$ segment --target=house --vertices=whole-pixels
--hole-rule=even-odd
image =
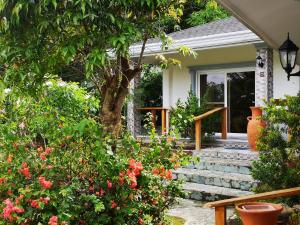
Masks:
[[[156,54],[162,54],[166,57],[174,58],[181,61],[181,67],[173,66],[163,71],[163,108],[169,108],[175,106],[178,99],[186,100],[190,89],[201,99],[208,90],[208,100],[212,107],[223,106],[228,108],[228,126],[227,128],[229,133],[246,133],[247,121],[247,117],[251,114],[249,106],[262,106],[271,98],[280,99],[287,95],[296,95],[300,89],[300,81],[298,77],[292,77],[290,81],[287,81],[287,77],[285,72],[282,68],[277,50],[269,45],[234,17],[225,19],[194,27],[169,34],[173,40],[173,44],[165,51],[161,51],[161,42],[158,40],[151,40],[147,45],[145,51],[145,62],[156,62]],[[181,46],[187,46],[193,49],[197,53],[197,57],[189,56],[182,57],[176,49]],[[136,45],[131,48],[133,56],[142,46]]]

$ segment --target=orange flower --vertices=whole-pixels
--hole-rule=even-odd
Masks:
[[[10,153],[7,159],[7,162],[10,163],[12,162],[13,158],[13,157]]]

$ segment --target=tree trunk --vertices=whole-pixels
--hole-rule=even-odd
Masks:
[[[107,80],[105,85],[101,87],[101,94],[102,102],[101,100],[100,119],[101,123],[106,134],[112,135],[112,137],[117,138],[119,137],[122,126],[121,116],[122,108],[124,104],[126,98],[129,93],[129,84],[131,80],[141,72],[141,68],[139,67],[131,69],[129,65],[129,60],[122,58],[121,61],[121,68],[122,72],[121,75],[121,79],[118,75],[111,76],[109,80]]]

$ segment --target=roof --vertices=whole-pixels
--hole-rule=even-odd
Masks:
[[[291,36],[291,40],[299,46],[300,44],[300,31],[298,23],[299,19],[300,11],[300,0],[250,0],[246,1],[236,0],[217,0],[223,7],[229,11],[234,15],[243,23],[250,29],[263,39],[268,45],[274,49],[278,49],[283,42],[287,39],[287,33],[289,32]],[[297,58],[298,65],[300,65],[300,57]]]
[[[206,24],[193,27],[172,33],[168,34],[172,38],[174,42],[172,46],[170,46],[166,53],[170,53],[176,51],[177,48],[183,45],[189,46],[195,50],[216,47],[221,47],[226,45],[239,44],[253,42],[262,42],[261,39],[235,18],[234,17],[230,17],[225,19],[208,23]],[[161,41],[158,39],[152,39],[147,42],[145,52],[145,56],[164,52],[161,49]],[[133,56],[139,53],[141,47],[141,43],[132,46],[131,49]]]
[[[230,17],[225,19],[208,23],[203,25],[200,25],[186,29],[176,32],[170,34],[169,36],[171,36],[174,40],[191,38],[200,37],[211,35],[227,33],[239,31],[245,31],[249,29],[246,27],[235,18],[234,17]]]

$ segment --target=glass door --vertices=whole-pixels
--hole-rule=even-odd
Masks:
[[[246,72],[235,72],[227,73],[227,93],[228,115],[228,122],[229,126],[228,128],[228,132],[235,133],[247,133],[247,117],[251,115],[250,106],[254,106],[255,102],[255,71],[248,71]]]
[[[209,104],[210,104],[212,108],[218,106],[224,106],[225,102],[223,101],[227,98],[225,98],[225,78],[224,74],[218,73],[210,73],[206,74],[200,74],[200,102],[204,97],[208,103]]]

